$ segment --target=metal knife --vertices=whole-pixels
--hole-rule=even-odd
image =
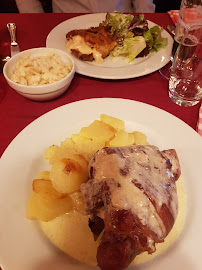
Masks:
[[[14,23],[8,23],[7,26],[8,30],[10,34],[11,42],[10,46],[11,52],[11,57],[15,55],[20,52],[20,49],[18,43],[16,41],[16,24]]]

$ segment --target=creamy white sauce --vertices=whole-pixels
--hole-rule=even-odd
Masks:
[[[178,212],[178,203],[175,182],[171,180],[172,175],[167,174],[168,170],[165,161],[159,153],[157,147],[148,146],[140,147],[133,147],[134,153],[131,153],[131,147],[125,147],[121,148],[122,157],[119,156],[118,152],[112,154],[108,154],[103,150],[99,151],[96,155],[95,159],[92,164],[95,169],[94,181],[101,181],[114,178],[115,182],[114,186],[110,184],[111,200],[113,206],[119,209],[129,210],[137,216],[143,225],[149,226],[152,231],[156,233],[159,239],[164,239],[167,233],[163,222],[152,203],[151,200],[155,201],[157,209],[160,211],[163,204],[167,205],[167,206],[175,220]],[[134,180],[142,186],[142,190],[134,185]],[[120,170],[126,170],[125,175],[120,173]],[[170,185],[169,189],[173,191],[171,192],[167,191],[168,182]],[[118,183],[120,187],[118,189],[116,183]],[[147,195],[143,192],[146,191]]]
[[[66,47],[70,53],[72,49],[80,50],[79,51],[83,54],[90,54],[92,53],[96,63],[100,64],[103,63],[103,59],[101,53],[100,53],[94,48],[92,48],[86,44],[82,36],[76,35],[77,36],[73,36],[70,40],[68,40],[66,44]]]
[[[124,209],[127,210],[131,209],[138,217],[143,225],[149,225],[152,230],[153,231],[161,238],[165,235],[166,231],[165,227],[161,219],[158,215],[153,205],[145,194],[137,188],[134,184],[129,181],[124,181],[122,182],[121,183],[121,188],[116,189],[112,192],[111,199],[112,205],[120,209]]]
[[[92,234],[88,226],[88,217],[81,214],[77,212],[72,212],[71,214],[63,215],[49,222],[40,222],[41,229],[47,237],[54,245],[65,253],[69,255],[79,261],[87,264],[96,266],[97,264],[96,258],[97,248],[99,243],[99,239],[95,242]],[[138,264],[143,263],[150,260],[166,251],[176,240],[182,231],[184,225],[186,213],[186,194],[182,177],[176,182],[177,186],[179,208],[179,212],[175,223],[171,231],[163,243],[156,244],[156,251],[152,254],[145,253],[138,255],[132,263],[133,264]],[[151,241],[151,246],[153,245],[153,241],[149,238],[149,244]]]

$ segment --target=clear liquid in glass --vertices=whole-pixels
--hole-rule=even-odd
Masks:
[[[169,95],[172,101],[181,106],[192,106],[198,103],[202,97],[202,43],[197,37],[195,32],[190,32],[182,41],[177,50],[171,70],[171,74],[169,82]],[[199,28],[195,27],[195,30],[201,29],[201,25]],[[201,35],[201,32],[198,33]]]

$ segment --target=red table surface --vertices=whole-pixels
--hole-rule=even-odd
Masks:
[[[91,98],[109,97],[129,99],[147,103],[162,109],[176,116],[195,129],[197,124],[199,105],[188,108],[177,106],[168,98],[168,81],[161,76],[157,70],[156,72],[142,77],[124,80],[106,80],[91,78],[76,74],[68,90],[63,95],[56,99],[44,102],[37,102],[26,99],[15,92],[6,82],[3,74],[0,74],[0,157],[6,148],[19,132],[34,120],[43,114],[53,109],[68,103],[80,100]],[[15,22],[17,26],[17,37],[21,50],[29,49],[35,47],[43,47],[46,43],[46,38],[50,31],[59,23],[80,14],[66,14],[0,14],[0,54],[9,55],[9,44],[10,40],[6,25],[9,22]],[[154,14],[145,14],[146,18],[158,24],[166,29],[167,25],[173,24],[168,14],[152,13]]]

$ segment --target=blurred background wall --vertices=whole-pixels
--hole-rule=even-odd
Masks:
[[[18,13],[18,8],[17,8],[15,0],[0,0],[0,13]]]

